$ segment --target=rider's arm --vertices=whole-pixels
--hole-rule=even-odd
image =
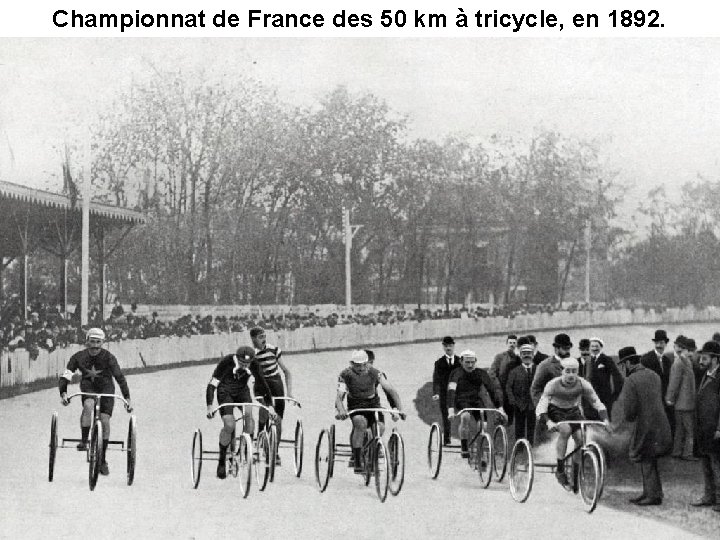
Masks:
[[[287,396],[292,397],[292,378],[290,370],[286,367],[281,359],[281,352],[279,348],[277,350],[277,361],[279,367],[283,373],[285,381],[286,389]]]
[[[542,394],[537,404],[536,411],[536,416],[543,425],[547,422],[548,418],[547,414],[550,397],[550,395],[547,391],[550,385],[546,385],[545,390]]]
[[[72,380],[73,375],[75,371],[79,368],[77,359],[75,354],[73,355],[68,362],[66,369],[62,376],[60,378],[58,383],[59,391],[61,396],[67,392],[67,386]]]
[[[212,404],[215,396],[216,389],[219,383],[219,381],[217,378],[213,377],[207,386],[206,391],[206,404],[209,408]]]
[[[124,376],[114,355],[109,353],[109,365],[112,375],[118,383],[120,387],[122,395],[126,400],[130,400],[130,393],[125,376]]]
[[[484,385],[490,390],[491,398],[495,407],[500,407],[503,402],[503,391],[500,384],[499,380],[491,378],[485,371],[478,367]]]
[[[259,388],[264,401],[269,406],[273,406],[274,403],[272,398],[272,394],[268,384],[257,361],[253,359],[250,363],[250,372],[254,377],[256,382],[255,386]]]
[[[335,403],[335,407],[339,415],[343,416],[347,414],[344,404],[344,399],[347,393],[347,388],[346,383],[340,377],[338,380],[336,398]]]
[[[452,372],[449,379],[447,391],[447,396],[446,401],[448,409],[455,409],[455,403],[457,384],[459,378],[463,372],[463,368],[455,368]]]
[[[601,402],[591,384],[586,380],[580,377],[580,381],[582,385],[583,391],[583,397],[591,403],[592,407],[596,409],[601,420],[606,421],[608,417],[606,406]]]
[[[402,413],[402,406],[399,394],[395,389],[393,385],[388,381],[386,377],[380,376],[379,379],[380,384],[387,396],[391,407],[395,408]]]
[[[533,404],[537,407],[543,393],[545,387],[548,381],[547,372],[547,366],[541,363],[538,367],[532,382],[530,391]]]

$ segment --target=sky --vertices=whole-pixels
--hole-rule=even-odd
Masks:
[[[258,39],[182,38],[178,39],[2,38],[0,42],[0,180],[60,190],[60,150],[66,140],[85,135],[89,124],[135,82],[152,76],[154,70],[180,70],[193,78],[202,70],[207,77],[252,77],[277,90],[280,98],[290,104],[311,105],[338,85],[346,85],[351,92],[371,92],[387,102],[391,109],[409,117],[409,136],[441,140],[449,134],[464,134],[480,142],[495,134],[525,140],[541,129],[554,129],[568,136],[599,141],[602,162],[627,186],[625,208],[629,213],[652,187],[663,185],[672,193],[680,184],[701,177],[720,178],[720,61],[720,38],[649,39],[463,38],[264,38]]]

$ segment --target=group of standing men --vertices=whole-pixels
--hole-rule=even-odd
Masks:
[[[569,436],[576,429],[556,424],[560,420],[591,419],[609,421],[616,403],[622,404],[614,413],[619,423],[631,422],[633,426],[629,451],[630,459],[640,465],[643,481],[643,492],[629,502],[640,505],[657,505],[662,503],[663,495],[657,459],[671,452],[673,458],[695,461],[698,454],[702,463],[705,489],[703,497],[693,504],[697,506],[711,506],[720,513],[720,345],[720,333],[698,351],[694,340],[681,335],[673,343],[674,351],[666,351],[669,340],[665,330],[657,330],[653,338],[654,348],[640,357],[632,346],[620,349],[617,361],[603,353],[604,343],[600,337],[579,340],[579,358],[569,357],[573,345],[568,334],[558,334],[553,341],[554,354],[548,357],[538,351],[535,336],[507,335],[507,349],[496,355],[488,371],[473,367],[476,359],[473,351],[465,351],[458,356],[454,354],[454,341],[452,337],[443,338],[444,355],[435,362],[433,378],[433,398],[439,402],[444,431],[444,445],[451,444],[451,420],[455,409],[470,406],[503,406],[510,424],[515,423],[515,437],[537,443],[543,436],[535,429],[549,428],[560,432],[557,445],[558,463],[556,474],[561,484],[566,482],[561,463]],[[473,385],[466,384],[463,396],[457,390],[457,379],[470,381],[466,355],[472,355],[475,403],[469,405]],[[460,429],[461,445],[467,436],[461,419]],[[481,385],[487,389],[487,393],[477,392]]]

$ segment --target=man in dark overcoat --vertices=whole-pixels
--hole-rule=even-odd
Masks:
[[[674,360],[674,355],[673,351],[666,351],[669,340],[666,330],[659,329],[655,331],[653,339],[654,347],[641,357],[641,363],[646,367],[652,370],[660,376],[662,385],[662,395],[665,396],[667,392],[671,368]],[[671,429],[671,434],[674,434],[674,408],[670,406],[665,405],[665,410]]]
[[[691,504],[695,506],[712,506],[714,511],[720,512],[720,372],[717,368],[720,364],[720,343],[713,341],[706,342],[701,351],[700,362],[702,367],[706,370],[699,384],[696,400],[697,430],[696,430],[698,451],[700,455],[704,480],[704,493],[701,499]]]
[[[669,424],[664,410],[660,376],[642,365],[634,347],[624,347],[618,353],[619,361],[627,363],[627,377],[624,383],[620,400],[623,404],[622,419],[634,423],[630,441],[629,452],[630,460],[639,463],[643,482],[643,493],[630,499],[630,503],[644,506],[662,504],[663,492],[658,467],[658,458],[669,453],[672,443]]]
[[[442,341],[442,346],[445,354],[435,361],[433,375],[433,394],[432,399],[439,402],[441,416],[444,435],[444,445],[451,445],[451,424],[448,414],[447,391],[450,375],[453,370],[461,366],[461,361],[460,357],[454,354],[455,340],[450,336],[445,336]]]

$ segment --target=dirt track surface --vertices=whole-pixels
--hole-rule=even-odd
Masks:
[[[538,474],[530,499],[524,505],[513,502],[506,481],[481,490],[477,478],[457,456],[445,455],[439,479],[430,480],[426,463],[428,425],[417,418],[412,403],[418,388],[430,380],[433,360],[441,353],[438,343],[377,349],[377,367],[386,372],[399,391],[409,415],[407,421],[398,423],[406,444],[406,479],[402,492],[381,505],[372,486],[367,487],[340,462],[326,492],[319,494],[314,477],[314,451],[319,431],[334,421],[332,408],[338,372],[347,365],[349,353],[344,351],[286,357],[295,381],[294,395],[303,402],[302,416],[305,433],[304,471],[300,479],[293,477],[291,449],[281,448],[283,464],[266,492],[258,492],[254,483],[250,497],[242,500],[237,479],[216,480],[213,462],[206,462],[198,490],[190,486],[190,448],[193,429],[202,428],[206,450],[215,450],[221,421],[205,419],[204,394],[213,366],[203,366],[131,376],[129,381],[138,420],[138,457],[135,485],[125,486],[125,454],[109,452],[110,477],[100,477],[95,492],[88,491],[85,455],[72,449],[59,449],[54,482],[47,483],[47,447],[52,410],[59,412],[59,437],[79,437],[79,405],[61,406],[56,389],[1,401],[0,411],[3,441],[0,451],[1,490],[0,538],[218,538],[230,535],[241,538],[458,538],[526,538],[574,536],[588,539],[627,538],[679,539],[697,537],[677,528],[600,505],[592,515],[585,512],[578,497],[562,490],[551,475]],[[599,330],[614,349],[629,343],[644,344],[652,332],[646,328]],[[478,351],[482,366],[502,347],[503,338],[482,338],[458,344],[458,351],[468,346]],[[126,438],[128,414],[116,404],[111,439]],[[348,422],[335,422],[339,441],[347,440]],[[692,325],[693,335],[712,334],[710,326]],[[286,415],[286,427],[293,427],[297,416],[292,409]],[[552,335],[537,333],[547,352]]]

